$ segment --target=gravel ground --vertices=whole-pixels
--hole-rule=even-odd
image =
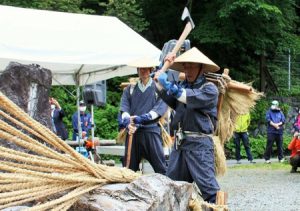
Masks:
[[[268,165],[275,165],[273,164],[251,164],[258,166],[249,168],[247,166],[243,166],[236,168],[231,165],[228,169],[227,173],[224,177],[218,178],[219,184],[222,190],[228,193],[228,205],[230,210],[237,211],[270,211],[296,211],[300,210],[300,175],[299,168],[297,173],[292,174],[289,172],[290,168],[288,164],[282,169],[273,169]]]

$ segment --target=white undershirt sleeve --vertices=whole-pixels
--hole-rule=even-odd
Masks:
[[[122,115],[122,119],[126,118],[130,118],[130,114],[126,112],[123,112]]]
[[[156,114],[156,112],[151,110],[149,113],[151,116],[151,120],[157,119],[159,116],[157,112]]]
[[[179,101],[185,104],[187,103],[186,96],[186,91],[184,88],[183,91],[180,97],[176,99]]]

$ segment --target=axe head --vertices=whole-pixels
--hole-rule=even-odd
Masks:
[[[181,19],[184,21],[190,22],[190,23],[193,29],[195,27],[194,23],[187,8],[188,7],[185,7],[182,14]]]

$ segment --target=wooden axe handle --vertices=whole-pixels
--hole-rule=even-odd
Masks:
[[[132,142],[133,136],[128,134],[128,142],[127,151],[126,164],[126,168],[129,168],[131,158],[131,154]]]
[[[188,22],[185,27],[183,32],[182,33],[175,46],[171,52],[172,54],[176,54],[179,50],[187,37],[191,31],[192,30],[192,26],[190,22]],[[161,71],[161,73],[166,71],[170,66],[171,65],[169,61],[165,61],[163,66],[159,71],[160,73]]]

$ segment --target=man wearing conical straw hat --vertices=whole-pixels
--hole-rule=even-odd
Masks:
[[[167,80],[167,74],[158,71],[155,76],[155,79],[158,79],[157,87],[159,95],[169,106],[175,110],[175,115],[171,125],[176,132],[176,138],[174,147],[171,153],[167,174],[172,179],[182,181],[195,182],[201,191],[203,199],[208,202],[214,203],[216,199],[216,192],[220,189],[215,177],[214,160],[214,146],[212,136],[216,126],[217,116],[218,88],[213,83],[207,81],[203,73],[206,72],[214,72],[219,70],[218,66],[196,48],[194,47],[181,55],[175,59],[175,55],[170,54],[164,59],[172,63],[170,68],[185,73],[186,77],[184,81],[180,85],[172,83]]]
[[[128,63],[128,66],[136,67],[139,79],[136,85],[130,85],[126,87],[122,95],[120,109],[123,128],[127,128],[129,134],[125,143],[125,161],[130,163],[125,165],[136,172],[139,168],[139,164],[142,158],[147,159],[156,173],[166,174],[166,164],[163,150],[161,132],[158,123],[159,118],[167,111],[167,105],[158,96],[155,91],[155,84],[150,75],[151,71],[159,62],[152,59],[144,58]],[[132,143],[130,138],[128,138],[129,136],[132,136]],[[131,151],[127,149],[131,147]],[[131,159],[127,159],[129,155]]]

